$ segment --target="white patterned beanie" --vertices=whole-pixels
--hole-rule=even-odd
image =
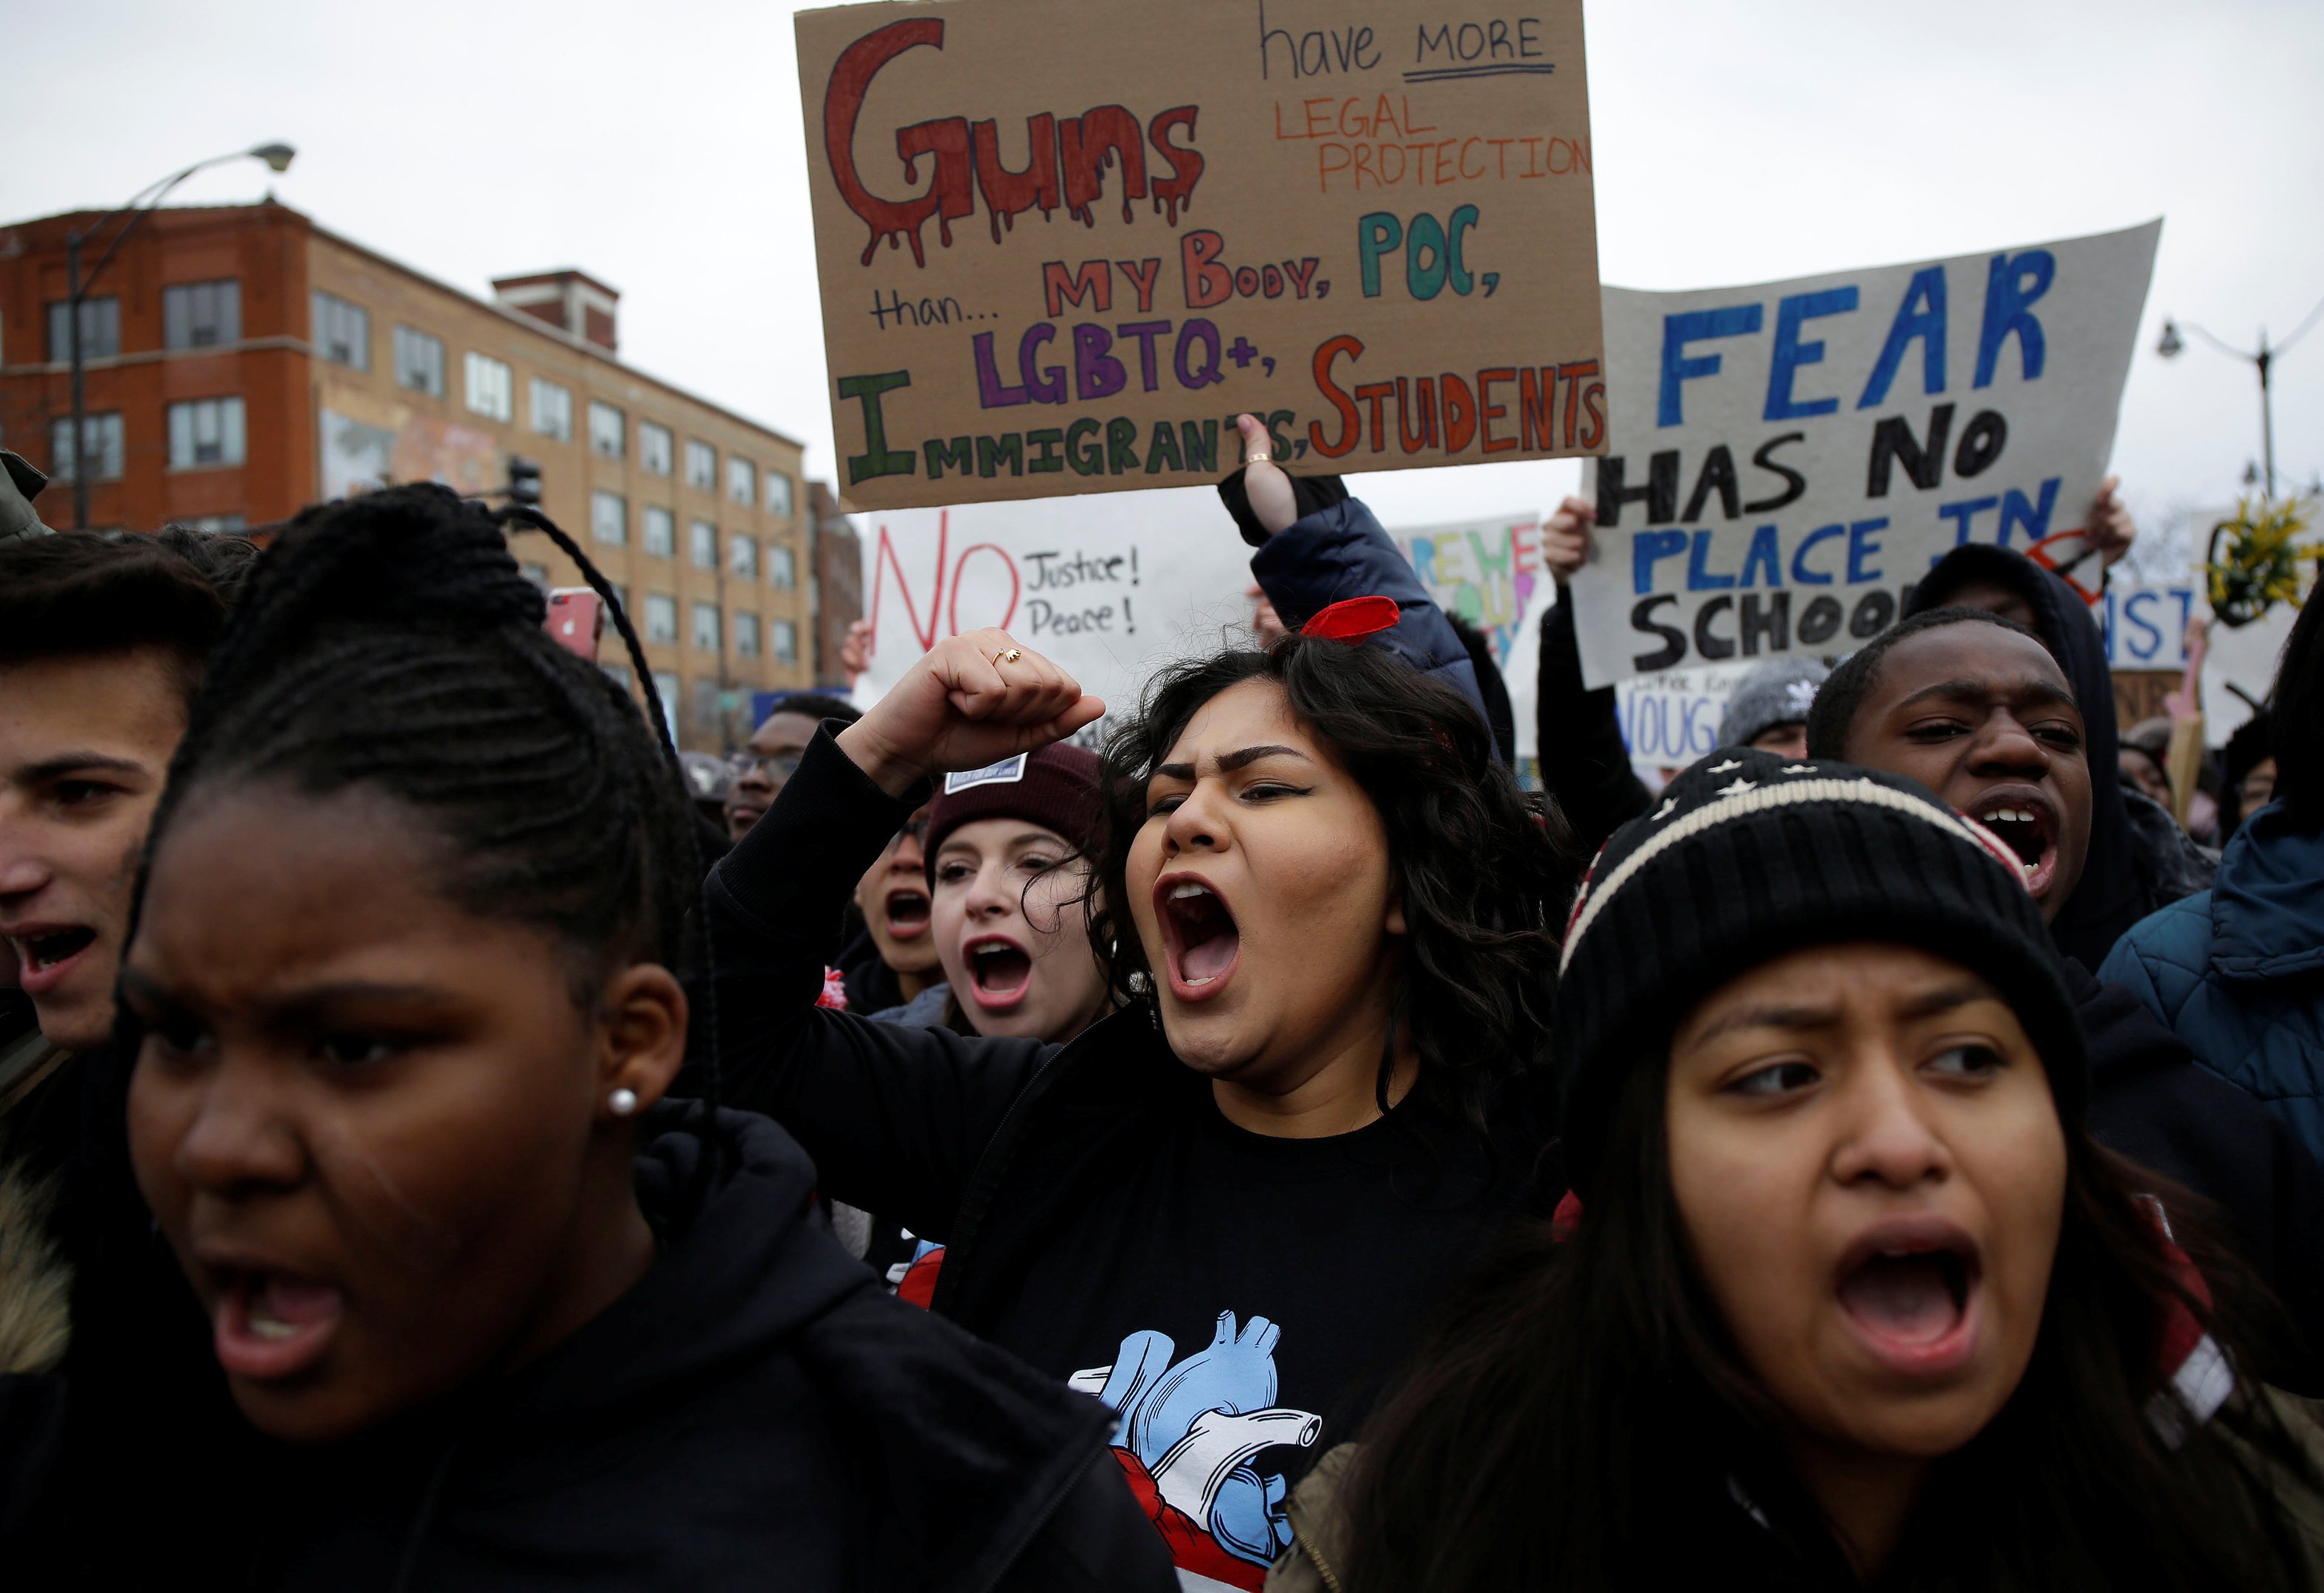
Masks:
[[[1910,779],[1829,760],[1798,760],[1742,748],[1711,753],[1674,778],[1653,810],[1618,829],[1601,849],[1578,891],[1564,938],[1552,1050],[1561,1073],[1561,1128],[1568,1175],[1584,1198],[1626,1072],[1662,1063],[1677,1026],[1707,994],[1755,966],[1809,946],[1866,941],[1916,946],[1965,966],[1991,982],[2011,1005],[2043,1058],[2062,1118],[2078,1120],[2088,1091],[2083,1038],[2044,923],[2007,846]]]

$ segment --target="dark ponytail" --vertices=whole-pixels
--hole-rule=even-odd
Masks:
[[[654,694],[652,731],[617,683],[547,637],[543,595],[521,573],[493,516],[439,486],[410,484],[308,510],[290,522],[258,565],[198,695],[148,842],[149,857],[186,801],[217,785],[272,778],[312,796],[367,785],[408,807],[450,844],[446,887],[470,911],[540,925],[575,951],[575,998],[585,1001],[611,962],[682,960],[688,903],[702,874],[684,787]],[[509,511],[558,540],[603,597],[642,678],[649,678],[634,631],[602,577],[573,542],[537,512]]]

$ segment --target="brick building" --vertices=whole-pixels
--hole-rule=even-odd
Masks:
[[[810,557],[815,610],[815,669],[819,684],[844,686],[848,685],[839,653],[850,626],[863,614],[864,575],[861,539],[829,487],[822,482],[809,483]]]
[[[82,318],[92,524],[150,529],[172,521],[217,530],[268,524],[308,503],[392,482],[435,479],[474,495],[503,486],[512,456],[539,463],[544,511],[577,539],[622,593],[683,744],[717,751],[746,734],[751,694],[810,685],[816,662],[808,506],[798,442],[623,364],[617,358],[618,293],[577,270],[500,279],[488,304],[317,226],[302,214],[272,203],[159,210],[147,216],[92,288]],[[58,478],[39,506],[52,526],[70,522],[67,232],[97,218],[81,212],[0,227],[0,440]],[[551,585],[581,585],[576,570],[544,538],[520,534],[513,542],[530,572]],[[626,659],[609,629],[603,661],[626,680]]]

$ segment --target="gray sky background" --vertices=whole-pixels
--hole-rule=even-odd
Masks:
[[[1601,268],[1606,281],[1655,290],[1745,282],[2031,243],[2168,218],[2115,452],[2131,503],[2152,531],[2232,497],[2260,442],[2255,373],[2197,341],[2174,363],[2152,353],[2166,312],[2247,346],[2263,322],[2281,337],[2324,296],[2324,7],[2310,0],[1961,0],[1941,6],[1838,0],[1599,0],[1587,10]],[[113,203],[192,159],[279,136],[301,152],[276,193],[329,227],[481,296],[493,275],[574,263],[620,287],[624,357],[808,442],[810,472],[828,480],[833,468],[789,7],[716,0],[620,5],[577,0],[406,0],[375,7],[279,0],[79,0],[7,8],[8,87],[0,99],[0,221]],[[1393,524],[1548,506],[1576,480],[1563,461],[1401,473],[1355,481]],[[2278,470],[2303,484],[2324,467],[2324,328],[2278,373]],[[203,174],[179,191],[189,202],[255,198],[270,175],[253,162]]]

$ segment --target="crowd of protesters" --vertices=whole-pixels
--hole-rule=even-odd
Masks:
[[[1840,659],[1777,658],[1738,685],[1712,753],[1655,789],[1631,771],[1608,691],[1586,691],[1567,604],[1544,621],[1536,723],[1545,792],[1520,789],[1509,695],[1480,639],[1436,606],[1366,507],[1333,478],[1287,474],[1251,420],[1222,514],[1253,548],[1254,634],[1159,669],[1135,704],[1109,704],[1000,630],[945,638],[874,703],[794,694],[726,764],[679,757],[659,712],[550,639],[511,541],[550,538],[601,591],[639,679],[639,639],[581,548],[540,515],[407,485],[308,510],[267,537],[43,533],[18,499],[0,521],[0,926],[14,985],[0,1017],[0,1576],[23,1588],[1456,1590],[1709,1584],[1757,1588],[2324,1587],[2324,603],[2301,613],[2264,708],[2174,806],[2167,735],[2118,728],[2098,631],[2080,596],[2023,555],[1966,546],[1932,567],[1892,629]],[[1591,506],[1568,499],[1543,539],[1561,580],[1591,557]],[[2114,555],[2133,535],[2109,483],[2087,520]]]

